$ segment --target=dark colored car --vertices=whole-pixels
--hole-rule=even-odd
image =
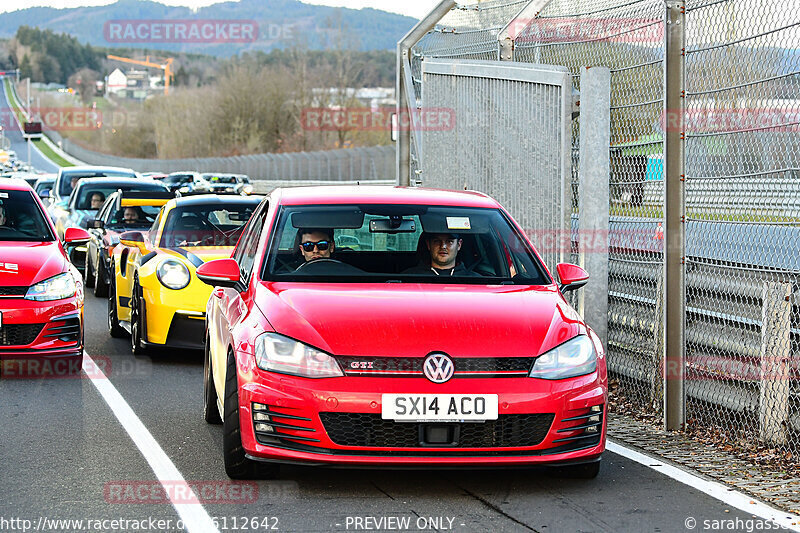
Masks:
[[[53,214],[54,209],[59,207],[64,208],[66,207],[76,181],[83,178],[108,177],[117,177],[138,178],[137,174],[131,169],[115,167],[87,166],[81,166],[77,167],[63,167],[59,169],[50,197],[50,205],[49,209],[54,220],[58,219]]]
[[[143,192],[119,191],[110,194],[96,216],[89,224],[90,241],[86,245],[86,256],[84,270],[86,289],[93,288],[94,296],[103,297],[107,296],[111,273],[111,255],[114,248],[119,242],[119,234],[129,231],[148,231],[157,217],[161,207],[172,198],[172,192],[155,190]],[[126,204],[136,204],[133,208],[138,215],[136,220],[125,220]]]
[[[184,171],[182,172],[174,172],[159,181],[164,184],[173,192],[179,192],[183,195],[198,194],[206,194],[212,192],[209,182],[205,180],[199,172]]]
[[[253,189],[248,176],[241,174],[213,173],[206,173],[202,175],[210,184],[211,192],[215,194],[234,194],[247,195],[252,194]]]
[[[56,178],[56,174],[44,174],[40,175],[33,186],[34,192],[41,198],[48,198],[53,187]]]
[[[130,191],[152,191],[167,192],[165,186],[157,182],[135,178],[118,178],[107,177],[103,178],[83,178],[78,181],[64,208],[56,207],[52,214],[58,236],[62,238],[67,227],[79,227],[87,229],[90,221],[94,220],[99,209],[108,196],[117,190]],[[85,264],[85,246],[67,248],[70,259],[77,268],[82,271]]]

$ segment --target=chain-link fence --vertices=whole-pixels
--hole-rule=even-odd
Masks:
[[[664,283],[664,242],[676,245],[665,232],[665,170],[670,152],[686,171],[666,178],[681,183],[684,264],[685,298],[681,320],[684,343],[682,368],[667,368],[669,378],[683,380],[687,427],[718,435],[728,443],[772,445],[796,457],[800,448],[800,332],[794,294],[800,274],[800,55],[800,12],[794,0],[496,0],[452,7],[410,50],[408,58],[417,107],[425,106],[421,64],[431,58],[484,59],[562,65],[571,71],[574,88],[580,91],[580,72],[583,67],[604,66],[611,70],[610,196],[608,357],[618,412],[661,418],[664,403],[665,297],[675,290]],[[578,230],[578,156],[580,117],[573,120],[573,231]],[[678,54],[669,59],[680,63],[679,76],[667,77],[668,35],[682,39]],[[669,87],[676,87],[681,104],[670,110],[667,105]],[[666,145],[669,131],[679,132],[675,144]]]

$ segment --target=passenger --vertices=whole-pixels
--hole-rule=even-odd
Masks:
[[[318,259],[330,258],[335,248],[333,237],[333,230],[329,229],[310,228],[299,230],[299,247],[305,261],[306,262]]]
[[[96,210],[101,208],[105,200],[105,195],[100,192],[94,192],[91,196],[91,209]]]
[[[9,226],[9,222],[7,214],[6,208],[4,205],[0,205],[0,227],[7,227]]]
[[[463,240],[457,233],[425,233],[423,237],[429,256],[423,263],[405,270],[403,274],[433,274],[441,276],[476,276],[476,274],[467,270],[462,263],[457,263],[457,256],[463,244]]]

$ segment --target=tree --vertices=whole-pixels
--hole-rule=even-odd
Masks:
[[[96,84],[99,79],[99,72],[86,68],[82,68],[68,79],[68,86],[74,89],[79,95],[83,104],[88,104],[92,99],[96,92]]]
[[[32,78],[33,72],[31,62],[28,54],[25,54],[22,59],[20,66],[20,74],[21,78]]]

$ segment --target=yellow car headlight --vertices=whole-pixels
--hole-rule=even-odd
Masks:
[[[191,277],[188,268],[181,261],[174,259],[165,259],[158,266],[156,272],[158,280],[166,287],[173,290],[179,290],[184,288],[189,284]]]

